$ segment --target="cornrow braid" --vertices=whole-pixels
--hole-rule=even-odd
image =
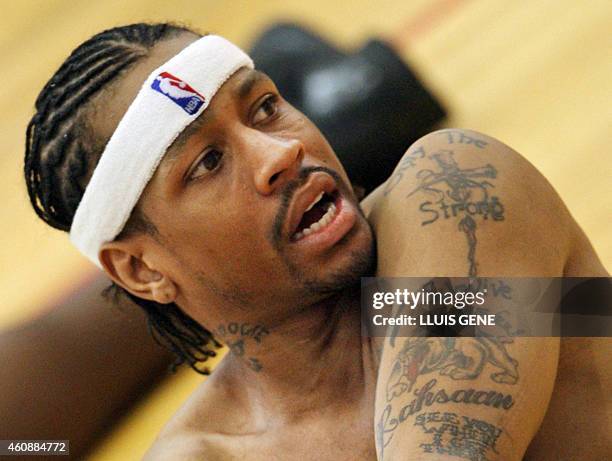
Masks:
[[[185,32],[195,33],[187,28],[167,23],[157,24],[138,23],[106,30],[87,40],[73,51],[43,88],[35,102],[36,112],[27,126],[24,171],[29,198],[36,213],[43,221],[55,228],[68,232],[90,176],[101,155],[107,140],[92,139],[87,120],[88,104],[96,94],[102,91],[139,60],[146,57],[155,44]],[[217,354],[214,349],[221,346],[209,332],[187,315],[175,304],[160,304],[137,297],[113,284],[106,293],[126,295],[146,312],[150,332],[155,341],[177,354],[177,361],[172,365],[173,370],[183,362],[199,373],[208,375],[209,369],[198,364]],[[118,239],[137,232],[154,233],[158,231],[137,206]]]

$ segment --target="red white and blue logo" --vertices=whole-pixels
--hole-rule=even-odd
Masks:
[[[187,83],[167,72],[161,72],[151,84],[151,88],[166,96],[174,102],[190,115],[197,113],[201,106],[204,104],[205,98],[191,87]]]

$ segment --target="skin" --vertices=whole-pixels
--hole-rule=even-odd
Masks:
[[[450,345],[429,337],[428,350],[449,347],[449,357],[480,351],[486,367],[468,377],[417,367],[396,367],[414,361],[415,338],[398,338],[396,342],[374,340],[360,336],[359,277],[372,271],[374,234],[376,238],[376,275],[520,276],[606,275],[604,267],[550,185],[523,157],[492,138],[464,130],[434,132],[419,141],[407,151],[391,178],[359,205],[342,167],[320,132],[301,114],[284,101],[268,78],[243,68],[223,85],[193,130],[171,147],[138,203],[160,232],[154,235],[137,235],[105,245],[99,254],[106,271],[117,282],[136,295],[164,303],[176,302],[192,317],[219,336],[232,351],[164,429],[145,459],[331,459],[335,460],[416,459],[521,459],[530,444],[528,456],[537,459],[603,459],[607,419],[594,405],[587,405],[583,396],[597,394],[610,379],[597,359],[569,367],[584,350],[600,357],[607,341],[581,348],[579,344],[552,338],[517,338],[508,343],[460,338]],[[292,242],[289,222],[308,192],[330,182],[337,188],[344,210],[337,232],[321,244]],[[111,97],[97,100],[92,125],[95,132],[110,135],[141,83],[152,70],[196,38],[184,35],[162,44],[113,88]],[[414,398],[413,391],[426,387],[451,394],[470,387],[508,395],[507,407],[491,407],[481,403],[439,402],[416,414],[405,413],[399,426],[386,423]],[[472,447],[475,428],[489,428],[494,435],[479,455],[460,454],[444,439],[432,441],[425,429],[442,414]],[[457,208],[447,215],[430,212],[432,196],[444,197],[450,207],[469,195],[486,192],[504,205],[496,219],[471,216]],[[576,458],[575,430],[569,430],[565,418],[571,408],[583,427],[595,420],[598,427],[586,429]],[[574,392],[568,370],[575,376],[598,377],[584,380],[585,392]],[[412,390],[402,384],[408,378],[392,370],[417,369]],[[276,103],[265,102],[272,95]]]
[[[256,433],[269,434],[256,439],[272,453],[280,442],[276,428],[287,425],[295,429],[285,433],[282,443],[292,447],[303,438],[301,432],[306,424],[320,437],[319,455],[332,452],[328,435],[345,431],[334,422],[339,414],[358,424],[362,435],[358,450],[373,458],[371,410],[373,406],[375,374],[370,351],[354,333],[360,319],[345,309],[356,304],[354,290],[331,297],[320,289],[338,283],[338,274],[356,284],[366,268],[373,241],[369,224],[361,213],[345,173],[326,140],[311,122],[281,99],[270,79],[260,77],[246,100],[239,103],[237,93],[250,72],[241,69],[220,89],[205,114],[207,123],[181,146],[181,157],[167,155],[146,189],[139,204],[159,230],[159,236],[140,235],[105,245],[100,257],[110,277],[133,293],[160,302],[176,301],[188,314],[217,334],[221,325],[239,324],[262,325],[271,333],[260,343],[247,337],[245,357],[232,354],[207,381],[209,388],[220,382],[219,389],[237,390],[231,398],[245,403],[249,408],[215,408],[223,414],[205,419],[220,422],[233,413],[238,435]],[[301,170],[320,166],[335,172],[336,184],[352,217],[352,226],[332,247],[310,252],[290,244],[288,236],[283,233],[280,243],[271,238],[287,186],[298,179],[300,188],[309,187],[299,180]],[[152,55],[122,79],[113,91],[118,101],[101,98],[94,112],[101,118],[92,120],[93,131],[109,134],[148,73],[194,39],[190,35],[158,46]],[[184,186],[183,178],[199,161],[204,148],[212,144],[223,147],[225,163],[219,171]],[[272,93],[279,97],[277,114],[256,127],[250,114],[259,110],[258,117],[267,116],[259,107],[263,98]],[[259,373],[253,369],[251,357],[264,367]],[[236,339],[219,333],[220,338],[230,345]],[[302,367],[300,363],[318,363],[317,369]],[[354,459],[347,442],[347,459]],[[346,356],[345,350],[363,351]],[[326,415],[327,424],[322,424],[321,415]],[[198,405],[198,412],[207,407]],[[109,112],[116,118],[111,122]]]
[[[358,209],[358,203],[343,168],[318,130],[304,116],[282,100],[271,80],[261,73],[242,68],[225,84],[198,122],[202,127],[186,140],[172,146],[143,194],[140,205],[145,214],[150,217],[160,232],[155,236],[144,235],[106,245],[101,252],[101,259],[112,276],[137,295],[164,303],[175,301],[201,323],[212,330],[221,322],[246,319],[243,314],[254,305],[267,305],[265,317],[259,311],[253,318],[271,325],[288,315],[287,305],[293,305],[296,311],[325,298],[324,287],[336,284],[337,274],[351,273],[357,260],[369,258],[373,239],[368,223]],[[318,175],[334,182],[355,222],[346,238],[330,251],[305,252],[297,245],[292,245],[286,228],[296,204],[290,202],[288,211],[282,208],[283,199],[291,201],[307,181],[316,181]],[[198,162],[211,152],[207,148],[223,151],[223,158],[217,170],[209,171]],[[153,56],[126,78],[140,80],[140,69],[148,69],[157,56]],[[237,96],[242,87],[251,82],[251,90],[242,101]],[[327,170],[311,174],[304,180],[301,176],[315,168]],[[278,103],[264,103],[270,95],[279,98]],[[240,317],[227,316],[229,309],[240,313]],[[244,271],[245,265],[258,270]],[[168,44],[168,53],[177,51]],[[232,229],[232,238],[228,238],[227,229]],[[356,268],[357,276],[366,268]],[[178,39],[177,44],[184,47],[185,42]],[[272,235],[280,229],[280,237]]]
[[[461,367],[454,364],[456,375],[444,374],[442,369],[428,371],[414,352],[418,338],[397,338],[396,342],[385,341],[378,377],[376,415],[379,459],[498,459],[503,460],[604,459],[610,451],[609,405],[604,391],[611,381],[610,367],[602,357],[610,352],[610,339],[603,338],[515,338],[509,343],[460,338],[449,349],[476,360],[484,344],[485,367],[471,376],[462,376]],[[441,130],[424,137],[410,148],[388,181],[381,187],[369,218],[373,224],[378,242],[390,243],[394,257],[380,258],[384,248],[379,245],[377,276],[442,274],[465,278],[475,258],[477,275],[487,277],[519,277],[604,276],[608,275],[588,241],[556,193],[539,172],[515,151],[490,137],[467,130]],[[474,216],[475,233],[466,232],[462,223],[466,214],[458,212],[453,217],[451,193],[444,196],[443,202],[449,209],[431,205],[440,197],[436,190],[453,190],[452,183],[436,183],[429,174],[442,172],[448,150],[464,176],[474,179],[470,191],[474,197],[482,197],[480,186],[486,181],[488,198],[496,197],[505,207],[498,220]],[[494,391],[512,398],[512,408],[495,408],[472,402],[438,402],[410,414],[401,412],[431,380],[434,393],[442,390],[449,396],[467,389]],[[465,435],[464,444],[476,443],[479,437],[466,435],[477,425],[467,423],[466,417],[501,432],[492,447],[461,456],[449,441],[449,428],[439,443],[424,429],[441,428],[444,414],[454,429]],[[392,368],[400,363],[408,369],[418,369],[411,389],[403,390]],[[514,368],[511,364],[498,362],[502,350],[516,363],[516,379],[493,377],[494,372]],[[426,356],[431,358],[440,347],[439,338],[430,338]]]
[[[144,326],[143,312],[127,302],[115,305],[100,298],[100,293],[108,284],[108,279],[101,275],[28,322],[0,331],[0,367],[3,371],[2,388],[0,395],[0,432],[6,439],[21,440],[36,436],[39,440],[70,439],[70,455],[77,459],[83,459],[102,433],[117,420],[117,416],[138,400],[149,387],[158,381],[172,362],[172,355],[157,346]],[[34,456],[21,459],[41,459]]]

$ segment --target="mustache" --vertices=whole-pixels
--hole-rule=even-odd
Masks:
[[[274,220],[271,235],[271,240],[273,245],[278,248],[281,244],[283,231],[283,225],[286,221],[290,204],[296,191],[307,182],[309,176],[316,172],[323,172],[330,175],[335,181],[338,187],[342,184],[342,180],[339,174],[335,171],[327,167],[321,166],[303,167],[298,173],[297,178],[288,182],[284,187],[281,193],[281,204]]]

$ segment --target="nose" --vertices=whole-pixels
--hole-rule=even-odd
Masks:
[[[261,142],[253,149],[256,151],[255,156],[257,163],[254,168],[255,176],[254,180],[257,191],[263,195],[269,195],[289,181],[296,178],[301,164],[304,157],[304,147],[301,141],[294,139],[281,139],[269,136],[266,136],[266,142]]]

